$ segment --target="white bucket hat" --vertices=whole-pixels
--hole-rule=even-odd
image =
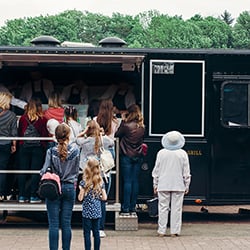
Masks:
[[[56,119],[52,118],[48,120],[47,123],[47,128],[48,132],[52,135],[55,135],[55,131],[56,127],[60,124]]]
[[[180,132],[176,131],[171,131],[167,133],[166,133],[162,138],[161,142],[163,147],[169,150],[176,150],[180,149],[184,146],[185,142],[185,138],[184,137]]]

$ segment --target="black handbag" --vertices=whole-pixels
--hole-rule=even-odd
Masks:
[[[155,198],[148,200],[147,199],[148,212],[150,217],[157,217],[158,215],[158,197],[155,197]]]

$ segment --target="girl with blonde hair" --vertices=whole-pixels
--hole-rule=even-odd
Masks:
[[[61,182],[61,189],[62,193],[60,197],[55,200],[45,199],[46,204],[48,217],[49,227],[49,249],[52,250],[58,249],[59,245],[59,225],[61,225],[62,235],[62,249],[68,250],[70,249],[72,234],[71,226],[71,222],[73,207],[75,203],[76,191],[77,182],[79,170],[79,150],[78,146],[74,143],[69,143],[70,129],[68,125],[63,123],[57,126],[55,130],[55,136],[58,143],[57,145],[47,150],[45,162],[41,171],[40,170],[40,175],[43,175],[50,166],[53,165],[53,172],[59,175]]]
[[[100,148],[103,144],[104,149],[108,150],[110,148],[114,147],[114,141],[107,136],[106,135],[102,135],[103,131],[97,122],[93,120],[89,120],[86,127],[84,131],[79,134],[76,143],[80,146],[81,150],[80,161],[80,166],[83,170],[89,157],[97,157],[98,159],[100,152]]]
[[[48,133],[46,128],[46,124],[47,120],[43,117],[42,112],[42,105],[40,100],[36,98],[37,99],[31,99],[28,103],[24,114],[20,117],[18,129],[18,133],[20,137],[47,137]],[[44,158],[46,146],[46,142],[39,140],[19,140],[19,162],[20,170],[37,170],[41,169]],[[20,203],[22,203],[30,201],[30,203],[40,203],[41,201],[37,195],[37,191],[40,178],[38,174],[19,174],[18,177],[19,197],[18,199]],[[27,133],[33,127],[33,135]],[[29,185],[27,185],[27,179],[30,179]]]
[[[91,242],[90,233],[92,229],[94,239],[94,250],[100,250],[100,235],[99,233],[100,219],[102,216],[101,205],[101,201],[107,200],[107,196],[104,183],[102,179],[99,162],[96,158],[90,158],[89,159],[84,170],[83,178],[79,185],[80,193],[79,191],[78,197],[79,201],[82,201],[82,210],[83,224],[84,240],[85,250],[91,250]]]

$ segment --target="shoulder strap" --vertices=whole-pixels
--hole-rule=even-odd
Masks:
[[[69,120],[68,123],[67,123],[72,130],[73,132],[74,137],[76,138],[76,134],[74,128],[71,124]]]
[[[51,170],[54,174],[55,172],[55,170],[52,158],[52,146],[50,149],[51,156],[50,160]]]
[[[5,112],[7,110],[1,110],[0,108],[0,116],[2,116]]]
[[[100,135],[101,143],[101,148],[105,149],[104,148],[104,146],[103,137],[104,136]]]
[[[28,117],[25,117],[26,121],[30,124],[28,125],[34,125],[37,121],[37,120],[33,122],[32,122],[28,119],[26,118]],[[36,128],[35,127],[35,129],[36,129]]]

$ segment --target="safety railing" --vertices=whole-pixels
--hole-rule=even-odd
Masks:
[[[115,140],[115,150],[116,154],[115,161],[115,170],[111,170],[111,175],[115,175],[115,202],[111,204],[107,203],[106,208],[107,211],[112,211],[119,212],[121,209],[119,193],[120,182],[119,173],[120,175],[119,166],[119,140],[117,137]],[[9,201],[6,201],[0,202],[0,210],[15,211],[44,211],[46,210],[46,206],[44,202],[42,203],[37,204],[25,203],[18,203],[18,200],[13,200]],[[35,140],[46,141],[50,141],[53,139],[50,137],[0,137],[0,141],[3,140],[14,141]],[[13,169],[9,170],[0,170],[0,174],[39,174],[41,170],[24,170]],[[82,209],[81,204],[77,202],[74,206],[74,211],[81,211]],[[78,173],[82,173],[81,171]]]

